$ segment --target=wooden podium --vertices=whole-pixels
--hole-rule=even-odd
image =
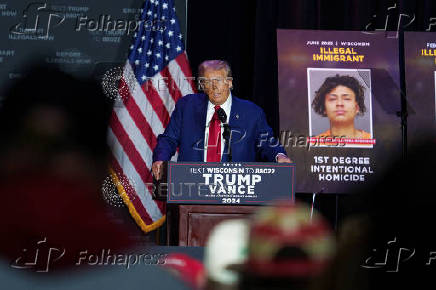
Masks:
[[[249,218],[259,207],[262,203],[251,203],[259,205],[237,205],[231,204],[227,205],[215,204],[187,204],[167,203],[167,209],[166,244],[170,246],[205,246],[209,235],[214,226],[224,220],[233,219]],[[163,170],[164,174],[161,180],[162,184],[155,181],[156,189],[154,193],[154,198],[160,200],[167,200],[168,196],[167,188],[159,185],[164,184],[169,180],[167,175],[168,171],[168,163],[165,161]],[[258,165],[263,167],[266,165]]]
[[[258,206],[238,206],[202,205],[169,205],[167,212],[167,245],[190,246],[205,246],[208,237],[214,226],[224,220],[231,219],[247,218],[259,208]]]

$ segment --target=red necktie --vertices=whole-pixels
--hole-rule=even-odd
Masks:
[[[207,162],[220,162],[221,158],[221,132],[220,119],[219,121],[217,110],[221,107],[219,106],[215,106],[215,112],[210,122],[209,127],[209,133],[207,151]]]

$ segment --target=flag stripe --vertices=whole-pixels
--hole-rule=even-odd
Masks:
[[[175,102],[181,97],[181,93],[178,87],[177,82],[180,80],[178,80],[171,75],[169,70],[169,66],[166,66],[161,72],[162,77],[166,78],[168,79],[167,84],[168,89],[171,96]]]
[[[129,142],[120,142],[125,149],[124,144],[130,145],[131,142],[132,147],[139,155],[144,163],[145,167],[150,167],[152,161],[151,154],[151,150],[146,141],[142,136],[141,132],[134,123],[134,122],[126,108],[124,107],[114,111],[116,119],[117,120],[113,120],[114,125],[120,124],[122,131],[121,133],[124,134],[125,138]],[[143,177],[144,182],[150,181],[149,176],[149,171],[144,171],[147,173]],[[128,151],[129,157],[138,157],[129,152]]]
[[[153,209],[145,206],[147,201],[139,195],[131,196],[133,197],[128,196],[129,200],[135,208],[138,214],[140,214],[144,222],[148,224],[152,223],[154,218],[155,219],[162,217],[156,210],[154,215],[150,217],[149,212],[153,212]],[[120,166],[118,160],[114,159],[112,165],[113,168],[116,172],[119,177],[121,173],[126,172],[126,178],[127,173],[132,173],[129,170],[128,166],[124,165],[124,169]],[[135,191],[139,192],[143,186],[135,184],[131,185],[136,187]],[[134,175],[129,175],[129,180],[133,180],[131,179],[136,175],[132,174]],[[125,189],[125,186],[122,187]]]
[[[124,174],[125,170],[122,169],[119,162],[114,155],[113,157],[112,155],[112,166],[119,179],[121,175],[123,179],[123,180],[122,184],[123,188],[126,192],[128,195],[129,199],[133,204],[134,202],[135,209],[140,213],[144,220],[148,224],[153,222],[152,218],[149,216],[146,210],[143,205],[143,204],[135,202],[136,198],[136,197],[135,193],[131,192],[134,190],[128,190],[130,184],[131,189],[132,188],[133,188],[135,184],[131,184],[128,177]],[[136,187],[135,190],[139,190]],[[125,183],[129,182],[129,184]]]
[[[116,111],[115,120],[113,120],[113,124],[117,125],[119,123],[122,128],[118,131],[127,138],[123,139],[128,141],[124,142],[120,142],[123,148],[130,148],[130,150],[125,152],[131,161],[134,160],[133,165],[144,183],[152,183],[152,177],[150,171],[152,163],[152,151],[144,139],[142,138],[138,128],[133,123],[133,121],[125,108],[123,108]],[[145,184],[145,189],[136,192],[139,197],[145,196],[143,197],[150,202],[152,193]],[[161,203],[157,204],[161,213],[164,213],[164,207]]]
[[[124,167],[122,168],[119,161],[115,156],[113,156],[112,163],[114,170],[118,176],[123,176],[123,183],[128,180],[130,185],[133,190],[130,190],[131,197],[128,195],[129,200],[135,208],[138,214],[142,217],[145,224],[149,224],[153,223],[153,221],[161,219],[163,216],[160,209],[159,210],[159,205],[164,206],[163,202],[157,201],[158,209],[155,205],[153,207],[154,201],[150,199],[150,195],[146,194],[136,194],[142,192],[144,193],[150,189],[145,184],[133,182],[135,183],[131,184],[134,178],[139,178],[134,168],[128,163],[124,163]],[[127,192],[126,186],[123,186],[123,189]],[[128,175],[123,174],[128,172]]]
[[[175,59],[179,66],[181,70],[186,77],[191,76],[192,76],[192,74],[187,57],[185,52],[180,54]],[[193,93],[194,92],[196,91],[195,85],[193,81],[191,81],[190,84]]]
[[[166,82],[167,82],[162,76],[159,72],[151,79],[153,87],[159,96],[162,101],[162,102],[168,113],[172,112],[175,106],[175,102],[173,98],[171,96],[169,92],[169,89]]]
[[[176,80],[174,80],[170,73],[170,72],[168,69],[168,67],[165,67],[160,73],[163,79],[164,78],[167,80],[166,85],[169,93],[175,104],[182,94],[177,86]]]
[[[112,128],[111,132],[114,140],[111,140],[119,150],[114,152],[113,153],[122,168],[125,175],[129,178],[135,181],[134,187],[138,198],[131,199],[131,202],[135,204],[140,200],[147,210],[149,216],[154,220],[161,219],[164,205],[155,203],[152,199],[151,193],[145,184],[152,180],[149,172],[144,164],[140,164],[142,160],[138,157],[139,153],[136,154],[131,152],[137,152],[123,128],[116,115],[113,113]],[[149,181],[145,180],[143,175],[148,175]],[[128,161],[124,159],[127,157]],[[140,169],[145,169],[145,171]]]
[[[113,159],[111,164],[113,169],[118,176],[122,175],[126,176],[122,179],[128,181],[131,186],[135,191],[135,193],[131,192],[129,198],[132,202],[140,198],[136,193],[142,191],[144,185],[135,181],[135,177],[139,177],[135,169],[131,165],[131,163],[124,160],[126,156],[121,147],[117,139],[112,130],[109,130],[108,138],[109,142],[113,142],[114,146],[116,146],[112,152]],[[153,221],[151,217],[148,212],[144,206],[144,203],[140,203],[139,205],[135,206],[136,210],[141,214],[145,223],[149,223]],[[127,190],[124,188],[127,186],[123,186],[123,190]],[[120,179],[122,177],[117,177]]]
[[[154,134],[144,115],[142,114],[133,97],[129,93],[129,98],[122,98],[126,109],[128,110],[129,114],[136,126],[139,130],[150,148],[154,148],[156,146],[157,142],[156,136]],[[124,82],[124,79],[121,79],[120,82]],[[123,120],[122,117],[118,119]]]
[[[123,78],[126,80],[135,79],[135,82],[126,81],[129,88],[129,96],[134,98],[135,101],[141,111],[141,114],[144,115],[148,123],[152,129],[155,136],[157,136],[164,131],[164,127],[161,121],[155,113],[151,104],[147,99],[139,84],[136,80],[131,66],[128,61],[125,66]]]
[[[147,166],[131,140],[119,121],[116,115],[112,113],[112,126],[114,134],[121,145],[130,162],[129,162],[134,168],[139,176],[139,180],[142,180],[142,183],[138,181],[138,184],[144,184],[151,182],[152,178],[149,170]],[[145,187],[145,191],[136,191],[137,195],[147,200],[152,201],[151,197],[151,193]],[[159,214],[162,215],[163,206],[157,205],[159,209]],[[149,212],[151,217],[154,219],[152,212]]]
[[[146,141],[142,136],[141,132],[135,124],[126,108],[120,108],[114,111],[116,114],[117,120],[112,121],[115,126],[118,122],[122,127],[119,131],[121,135],[125,135],[127,141],[124,143],[120,142],[123,148],[131,148],[131,151],[124,151],[130,160],[135,160],[133,164],[143,183],[152,183],[151,169],[152,161],[152,147],[149,147]],[[150,202],[152,193],[146,185],[144,185],[145,187],[135,193],[140,197],[144,197],[145,201]],[[165,212],[164,204],[160,203],[157,203],[161,214]],[[139,153],[140,158],[137,157]]]
[[[172,78],[176,80],[176,83],[180,91],[182,96],[194,93],[192,89],[191,84],[193,82],[192,77],[188,76],[187,76],[182,72],[180,67],[177,61],[171,61],[168,66],[169,73],[171,74]]]
[[[163,101],[158,93],[153,86],[151,80],[149,80],[142,85],[142,89],[149,102],[152,106],[154,111],[159,118],[162,123],[163,124],[167,124],[170,118],[169,113],[165,106]]]

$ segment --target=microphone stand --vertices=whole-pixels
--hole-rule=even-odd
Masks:
[[[223,123],[224,130],[223,135],[224,138],[228,146],[228,153],[229,151],[228,157],[228,161],[231,162],[232,162],[232,155],[231,140],[230,135],[231,137],[231,131],[229,126],[228,123]]]
[[[219,108],[217,112],[219,120],[223,125],[224,130],[223,134],[223,138],[224,138],[228,146],[229,151],[228,160],[230,162],[232,162],[232,158],[231,141],[231,131],[228,123],[227,122],[227,116],[225,112],[222,108]]]

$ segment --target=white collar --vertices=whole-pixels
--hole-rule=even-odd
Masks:
[[[232,96],[231,92],[229,92],[229,96],[225,102],[221,105],[220,106],[225,112],[227,116],[227,123],[229,120],[230,115],[231,111],[232,101]],[[208,103],[207,113],[207,117],[206,121],[209,122],[212,116],[215,111],[214,107],[216,106],[209,100]]]

